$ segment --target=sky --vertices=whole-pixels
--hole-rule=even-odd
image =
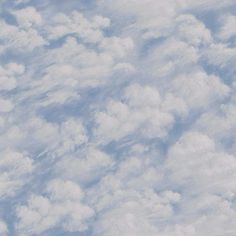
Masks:
[[[0,236],[211,236],[236,236],[236,76],[236,0],[44,0],[1,0],[0,7]]]

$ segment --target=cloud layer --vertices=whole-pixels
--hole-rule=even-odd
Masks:
[[[54,1],[12,0],[2,2],[0,8],[0,224],[0,235],[7,236],[61,235],[98,236],[230,236],[236,235],[236,186],[236,80],[235,76],[236,60],[236,33],[235,0],[203,0],[148,0]]]

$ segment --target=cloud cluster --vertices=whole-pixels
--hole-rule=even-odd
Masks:
[[[0,235],[7,236],[61,235],[112,236],[230,236],[236,235],[236,189],[235,185],[236,177],[236,97],[235,0],[165,0],[135,0],[65,1],[48,1],[13,0],[2,2],[0,12],[0,122]]]
[[[108,142],[114,140],[118,140],[133,133],[138,132],[141,138],[143,136],[149,138],[159,137],[161,138],[167,135],[167,133],[173,124],[176,116],[181,116],[186,114],[186,106],[183,100],[175,97],[169,93],[163,100],[160,96],[158,91],[154,88],[137,84],[133,84],[126,88],[122,97],[123,102],[119,101],[108,101],[107,107],[105,112],[100,112],[96,114],[96,122],[98,127],[95,132],[100,141]]]
[[[19,206],[17,209],[17,217],[19,218],[19,222],[17,226],[17,230],[19,231],[20,235],[36,235],[40,234],[49,229],[59,225],[66,231],[71,232],[79,232],[88,229],[87,222],[94,215],[94,211],[89,207],[83,203],[84,194],[80,187],[76,184],[72,182],[56,179],[49,182],[46,188],[47,197],[39,195],[32,195],[28,200],[27,206]]]

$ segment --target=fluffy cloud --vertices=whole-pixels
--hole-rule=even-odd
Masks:
[[[39,12],[33,7],[27,7],[13,12],[14,17],[15,16],[20,27],[25,28],[30,28],[34,26],[40,25],[42,22],[42,18]]]
[[[141,193],[131,190],[116,189],[112,195],[104,197],[103,202],[104,206],[106,210],[101,211],[100,215],[97,221],[94,226],[94,235],[138,235],[156,235],[159,231],[157,226],[160,221],[165,219],[172,215],[173,211],[172,204],[177,203],[180,199],[180,195],[171,191],[158,194],[150,190]],[[106,209],[107,204],[112,209]]]
[[[181,75],[174,78],[173,83],[171,87],[172,92],[177,96],[181,97],[186,102],[190,109],[193,108],[202,108],[214,103],[218,100],[222,100],[224,98],[228,95],[230,90],[228,86],[221,82],[219,78],[213,75],[208,75],[202,71],[198,71],[185,75]]]
[[[45,69],[41,72],[45,75],[41,79],[33,82],[29,87],[28,95],[31,97],[43,96],[44,98],[39,105],[42,106],[59,105],[78,100],[80,97],[81,90],[88,88],[100,87],[107,83],[109,78],[118,74],[121,75],[131,74],[134,70],[133,66],[126,59],[133,49],[133,42],[130,38],[108,37],[103,37],[99,45],[95,45],[95,49],[83,44],[79,40],[79,36],[75,35],[77,38],[71,36],[73,32],[70,29],[65,41],[61,47],[52,49],[46,54],[45,61]]]
[[[235,32],[236,24],[236,17],[233,15],[228,15],[223,17],[219,20],[223,21],[221,23],[222,25],[219,31],[218,36],[221,39],[225,41],[229,40],[231,37],[235,37],[236,35],[236,30]]]
[[[42,46],[46,44],[46,42],[40,34],[33,28],[26,29],[21,29],[16,26],[7,23],[3,20],[1,18],[0,23],[1,30],[0,37],[2,44],[0,48],[0,52],[2,53],[7,50],[11,50],[12,51],[17,50],[22,52],[27,51],[31,51],[36,48]]]
[[[8,64],[7,64],[3,67],[0,68],[0,90],[3,91],[9,91],[15,89],[17,86],[17,77],[23,74],[24,72],[24,66],[20,64],[14,63],[10,63]]]
[[[28,176],[32,173],[34,168],[33,163],[33,162],[30,158],[20,153],[9,149],[1,152],[0,168],[1,172],[0,177],[0,199],[5,198],[8,196],[13,196],[19,188],[23,186],[26,182],[28,178]]]
[[[55,170],[56,175],[57,174],[62,173],[64,174],[60,175],[67,179],[69,179],[80,182],[82,184],[89,184],[95,181],[103,176],[105,172],[111,169],[114,164],[113,160],[105,153],[101,152],[101,151],[91,147],[90,148],[86,148],[82,152],[82,150],[78,153],[73,154],[73,156],[67,156],[57,163]]]
[[[148,63],[150,69],[150,73],[157,78],[161,77],[172,76],[177,73],[184,72],[186,67],[191,68],[198,62],[199,58],[198,49],[182,41],[174,39],[168,39],[161,44],[154,48],[150,54],[148,59],[146,63]],[[184,55],[182,54],[183,50],[185,53]]]
[[[205,25],[195,17],[192,15],[181,15],[176,18],[176,29],[175,29],[177,37],[178,37],[183,41],[187,42],[195,46],[199,46],[206,45],[210,43],[211,43],[212,39],[211,33],[209,29],[207,29]]]
[[[64,36],[70,34],[76,34],[76,36],[88,43],[96,43],[102,40],[103,39],[103,35],[101,29],[108,27],[110,24],[110,20],[101,16],[96,16],[90,21],[85,18],[82,14],[76,11],[73,11],[70,16],[66,16],[65,14],[61,13],[58,14],[53,17],[52,21],[52,25],[48,29],[48,34],[49,39],[56,39]]]
[[[145,137],[161,138],[167,135],[168,130],[173,124],[175,119],[175,115],[184,115],[186,111],[186,107],[183,100],[172,98],[172,101],[175,102],[179,109],[168,107],[169,101],[161,98],[158,91],[154,88],[146,86],[143,87],[137,84],[133,84],[127,88],[122,97],[123,102],[119,101],[109,101],[105,112],[100,112],[96,114],[96,123],[99,124],[95,134],[100,138],[102,142],[105,141],[118,140],[137,131]],[[171,100],[171,96],[166,98]],[[166,103],[166,107],[162,105]]]
[[[167,163],[167,168],[171,171],[171,175],[175,184],[186,185],[193,191],[192,186],[195,191],[204,191],[211,192],[224,195],[231,194],[235,192],[235,188],[233,183],[236,176],[234,175],[236,166],[236,160],[234,156],[223,152],[218,150],[213,140],[212,140],[206,135],[200,133],[194,132],[185,134],[180,139],[169,151]],[[182,163],[180,167],[178,163]]]
[[[11,110],[15,107],[14,106],[11,101],[3,98],[0,98],[0,112],[3,113],[7,113],[11,111],[13,111]]]
[[[89,207],[83,203],[84,194],[80,187],[76,184],[72,182],[55,179],[48,183],[46,191],[48,197],[37,195],[33,195],[30,197],[26,206],[19,206],[17,209],[17,215],[19,219],[17,226],[17,230],[19,233],[19,235],[31,235],[40,234],[56,226],[64,228],[65,231],[72,232],[78,232],[86,230],[88,226],[87,224],[90,218],[94,216],[94,211]]]
[[[234,18],[235,0],[165,0],[136,0],[64,1],[39,1],[18,0],[2,2],[0,12],[0,58],[2,63],[0,69],[0,235],[40,235],[133,236],[217,236],[234,235],[236,231],[235,193],[236,148],[235,43]]]
[[[236,51],[235,47],[229,47],[226,45],[222,43],[217,43],[219,44],[211,44],[211,45],[204,53],[204,58],[210,66],[215,66],[213,67],[219,70],[223,73],[225,73],[225,75],[231,79],[233,76],[234,78],[235,68],[235,59]]]
[[[228,150],[228,152],[233,153],[234,153],[235,147],[235,120],[234,118],[236,114],[236,108],[234,103],[230,103],[232,104],[226,104],[228,105],[223,104],[215,111],[210,111],[201,115],[201,117],[199,118],[194,126],[194,129],[203,132],[207,133],[208,136],[215,140]]]

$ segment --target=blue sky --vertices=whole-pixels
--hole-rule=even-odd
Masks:
[[[236,19],[235,15],[236,5],[234,0],[98,0],[51,0],[2,0],[0,4],[0,216],[0,236],[9,236],[155,236],[234,236],[236,232],[236,94],[235,70],[236,66]]]

